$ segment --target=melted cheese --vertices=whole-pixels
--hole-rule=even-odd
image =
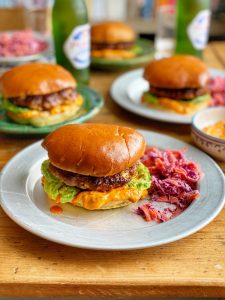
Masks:
[[[28,119],[38,115],[40,112],[36,110],[30,110],[28,111],[27,111],[19,113],[19,116],[24,119]]]
[[[133,203],[147,196],[148,193],[147,190],[138,190],[131,188],[126,188],[128,187],[124,188],[118,188],[114,189],[109,192],[86,191],[80,193],[72,200],[72,204],[81,206],[87,209],[91,210],[100,209],[106,204],[110,202],[126,201],[127,200]],[[113,202],[112,205],[113,207]]]
[[[188,102],[183,103],[172,99],[160,97],[158,98],[160,106],[171,110],[176,112],[180,114],[191,114],[197,110],[197,108],[205,107],[207,106],[209,101],[205,101],[202,103],[196,104]]]
[[[115,59],[128,58],[126,59],[132,58],[136,56],[132,51],[119,49],[102,49],[100,50],[93,50],[91,51],[91,55],[92,57],[101,58]]]
[[[54,107],[50,110],[50,114],[57,114],[61,113],[65,111],[71,107],[71,105],[77,106],[81,106],[83,102],[83,99],[81,95],[78,95],[76,98],[76,102],[73,104],[70,103],[61,105]]]
[[[19,113],[19,117],[25,119],[29,119],[36,116],[44,114],[48,114],[50,113],[51,115],[58,114],[62,113],[69,109],[73,106],[81,106],[83,102],[83,97],[80,95],[79,94],[76,98],[76,100],[74,103],[70,103],[61,105],[54,107],[49,111],[27,110],[29,111],[27,111]]]

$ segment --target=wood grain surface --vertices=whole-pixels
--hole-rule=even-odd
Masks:
[[[181,240],[164,246],[135,251],[94,251],[78,249],[60,245],[45,240],[33,235],[21,228],[8,218],[0,208],[0,296],[11,297],[21,297],[25,296],[42,297],[64,296],[95,297],[165,297],[210,296],[225,297],[225,212],[224,209],[213,222],[199,232]],[[93,71],[92,75],[91,86],[102,94],[105,99],[105,105],[99,114],[90,121],[94,122],[113,123],[167,134],[191,143],[190,132],[190,126],[184,125],[176,125],[153,121],[135,115],[124,110],[114,103],[109,95],[109,88],[112,82],[120,73],[109,73]],[[26,146],[36,141],[38,137],[22,137],[0,134],[0,169],[14,155]],[[216,43],[209,45],[205,53],[205,60],[210,67],[224,69],[224,55],[225,43]],[[225,164],[220,164],[224,170]]]

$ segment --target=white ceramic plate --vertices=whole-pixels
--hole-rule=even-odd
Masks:
[[[117,209],[106,211],[88,211],[81,208],[76,208],[69,204],[63,205],[63,213],[59,215],[50,214],[49,208],[50,204],[45,194],[41,185],[41,177],[40,166],[43,160],[46,159],[46,153],[41,147],[41,141],[30,146],[19,153],[5,166],[2,173],[0,185],[1,195],[1,202],[2,207],[9,217],[22,227],[31,232],[46,239],[67,245],[78,247],[93,249],[116,250],[135,249],[155,246],[164,244],[178,240],[191,234],[202,228],[215,218],[222,208],[225,201],[225,182],[223,173],[212,159],[199,150],[171,137],[147,131],[140,131],[144,136],[148,144],[163,148],[175,148],[179,149],[188,148],[187,156],[200,164],[205,176],[200,185],[200,198],[193,202],[186,211],[177,217],[165,223],[158,224],[145,222],[142,218],[134,213],[134,208],[138,206],[140,203]]]
[[[192,115],[183,115],[170,112],[157,110],[158,109],[149,108],[147,104],[141,103],[141,97],[143,93],[148,90],[149,86],[148,82],[143,78],[143,69],[138,69],[126,73],[117,78],[113,83],[110,91],[111,95],[115,102],[125,109],[134,113],[148,118],[166,122],[175,123],[187,124],[191,124]],[[210,74],[212,77],[219,76],[225,77],[225,72],[220,70],[210,69]]]

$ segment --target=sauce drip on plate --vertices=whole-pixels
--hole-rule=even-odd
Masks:
[[[50,212],[54,214],[58,214],[62,213],[63,209],[59,206],[57,205],[55,205],[50,208]]]

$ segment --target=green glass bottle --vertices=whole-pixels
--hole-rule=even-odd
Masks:
[[[63,66],[71,72],[79,83],[89,84],[90,48],[90,26],[88,22],[88,16],[86,6],[84,0],[55,0],[55,3],[53,7],[52,17],[53,23],[53,37],[55,50],[56,60],[57,63]]]
[[[197,56],[202,58],[202,52],[206,45],[208,40],[208,35],[210,20],[210,8],[211,0],[177,0],[177,11],[176,34],[176,45],[175,52],[182,54],[189,54]]]

